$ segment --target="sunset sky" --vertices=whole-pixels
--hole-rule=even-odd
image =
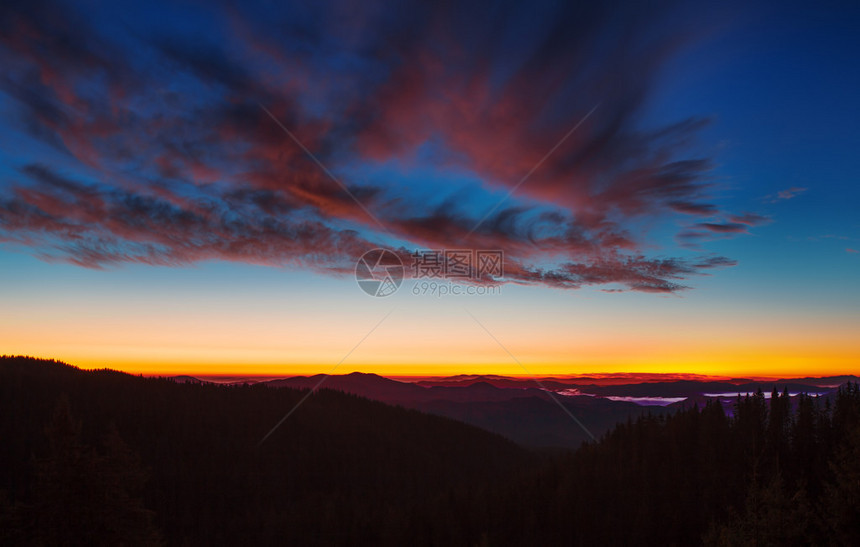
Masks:
[[[860,7],[854,2],[702,3],[533,3],[466,8],[459,3],[328,2],[304,6],[275,3],[181,3],[11,2],[0,13],[0,354],[23,354],[147,374],[291,375],[353,370],[398,376],[472,373],[560,375],[599,372],[669,372],[739,376],[818,376],[860,372],[860,69]],[[504,251],[504,277],[460,287],[499,286],[494,295],[419,295],[424,280],[411,277],[410,254],[428,248]],[[360,255],[374,248],[391,249],[403,258],[408,276],[395,294],[376,298],[360,290],[353,271]]]

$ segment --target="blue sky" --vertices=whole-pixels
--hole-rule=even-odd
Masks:
[[[780,370],[847,370],[856,365],[860,261],[858,100],[858,8],[848,3],[666,6],[657,10],[622,3],[588,8],[502,5],[491,11],[337,3],[321,8],[207,5],[138,5],[128,11],[97,3],[85,6],[51,2],[3,7],[0,58],[8,68],[0,86],[0,289],[3,350],[143,370],[202,367],[214,357],[211,332],[229,333],[220,370],[255,365],[252,347],[271,346],[255,363],[290,370],[323,369],[393,307],[400,316],[387,345],[370,343],[355,366],[426,373],[429,349],[452,340],[443,369],[512,366],[461,309],[478,310],[535,369],[573,372],[676,367],[678,372]],[[417,248],[501,248],[507,255],[501,296],[421,299],[403,289],[391,299],[372,300],[356,288],[351,268],[363,251],[379,246],[391,247],[405,258]],[[185,347],[165,331],[183,324],[192,324]],[[124,325],[140,335],[99,343]],[[297,146],[288,130],[339,180],[334,180]],[[512,193],[473,234],[474,225],[512,189]],[[158,309],[176,319],[159,325]],[[144,352],[149,339],[161,350]],[[779,348],[780,336],[797,341]]]

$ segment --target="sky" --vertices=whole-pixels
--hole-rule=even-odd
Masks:
[[[555,375],[618,372],[684,373],[738,376],[799,376],[856,373],[860,368],[860,173],[859,100],[860,8],[852,2],[658,2],[396,3],[40,2],[9,2],[0,13],[0,353],[55,358],[86,368],[108,367],[143,374],[291,375],[358,370],[396,376],[461,374]],[[404,280],[392,294],[370,296],[356,280],[359,257],[374,249],[388,249],[388,264],[403,263]],[[480,271],[477,252],[501,252],[503,271]],[[456,271],[456,250],[471,257],[464,276],[447,275]],[[428,257],[441,258],[439,269],[420,269]]]

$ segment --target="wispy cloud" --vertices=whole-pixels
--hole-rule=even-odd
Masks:
[[[307,267],[341,274],[367,248],[393,243],[401,248],[462,246],[505,249],[510,281],[564,287],[617,283],[631,290],[669,292],[686,287],[684,280],[706,268],[732,265],[731,259],[713,261],[649,256],[649,235],[631,227],[644,219],[670,222],[677,214],[701,220],[678,237],[705,240],[700,235],[741,234],[766,219],[751,212],[736,216],[709,201],[711,158],[690,156],[688,145],[709,120],[692,118],[645,130],[637,122],[660,67],[685,41],[659,10],[644,10],[629,4],[498,6],[492,16],[468,5],[453,9],[426,3],[367,6],[359,17],[347,2],[276,9],[251,3],[205,14],[210,27],[181,33],[127,14],[120,24],[96,25],[93,20],[111,13],[86,13],[81,3],[39,2],[9,6],[0,18],[0,88],[14,103],[4,131],[34,146],[18,155],[2,180],[0,240],[26,245],[40,257],[96,267],[132,261],[175,266],[209,259]],[[271,117],[281,121],[343,185],[337,183],[288,138]],[[511,199],[472,230],[495,202],[542,161]],[[467,188],[451,188],[440,181],[464,176],[478,182]],[[567,131],[598,103],[600,107],[550,155]],[[377,175],[395,164],[403,176]],[[170,4],[157,6],[169,20]],[[520,25],[526,12],[532,25]],[[382,230],[365,209],[388,229]]]
[[[700,223],[694,226],[697,228],[718,233],[747,233],[747,225],[742,223],[734,223],[726,222],[724,223]]]
[[[763,199],[771,203],[776,203],[780,201],[789,200],[794,198],[806,192],[809,188],[801,187],[792,187],[780,191],[775,194],[768,195]]]
[[[732,223],[743,224],[750,226],[757,226],[767,224],[773,221],[770,217],[753,213],[746,212],[740,215],[732,215],[728,218]]]
[[[748,212],[716,219],[708,222],[702,222],[685,226],[676,236],[676,241],[683,247],[702,251],[702,244],[709,241],[731,238],[750,233],[748,229],[773,222],[770,217]]]

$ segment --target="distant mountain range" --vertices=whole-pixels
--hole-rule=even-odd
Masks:
[[[521,444],[536,447],[577,447],[592,436],[599,437],[618,423],[645,413],[660,414],[693,404],[703,404],[709,398],[719,399],[730,414],[737,394],[752,393],[760,388],[769,393],[775,386],[781,393],[786,387],[791,394],[801,393],[827,395],[844,382],[859,379],[853,376],[757,381],[747,379],[715,380],[702,376],[680,375],[611,375],[565,378],[552,377],[535,379],[487,375],[465,375],[437,378],[423,378],[413,382],[393,379],[373,374],[355,372],[350,374],[302,376],[257,382],[270,387],[287,387],[295,389],[327,389],[358,395],[366,398],[459,420],[505,436]],[[180,382],[202,381],[192,377],[175,377]],[[641,380],[635,383],[616,383],[635,378]]]

